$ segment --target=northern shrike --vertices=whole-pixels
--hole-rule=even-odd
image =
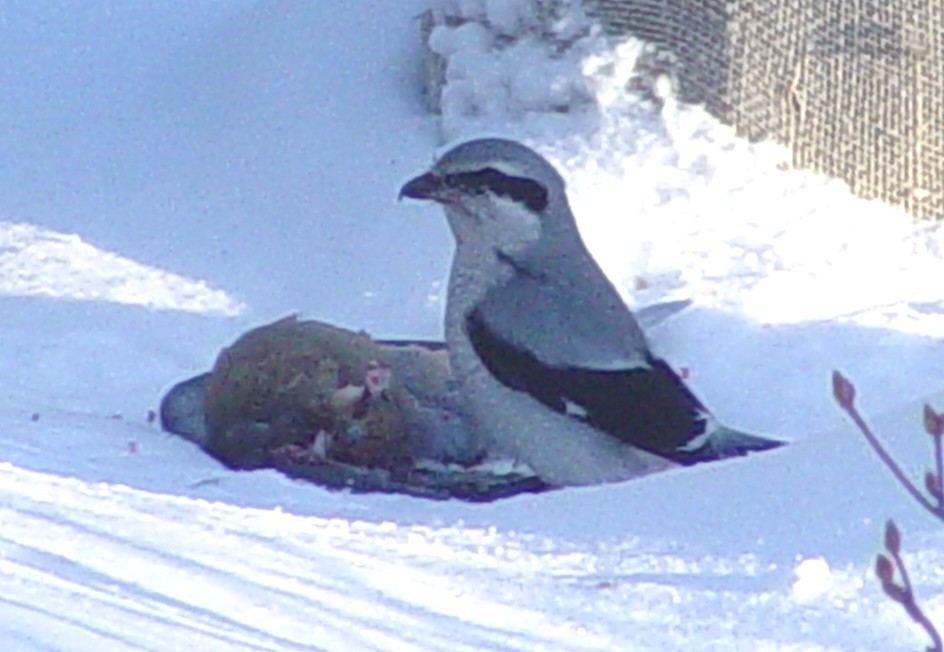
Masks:
[[[664,468],[715,460],[781,446],[779,442],[734,431],[720,425],[665,361],[652,353],[636,320],[583,244],[566,197],[564,180],[551,164],[534,151],[515,141],[489,138],[469,141],[446,152],[428,171],[404,184],[400,196],[441,203],[456,243],[447,296],[445,331],[452,369],[473,418],[478,436],[531,466],[547,483],[563,486],[619,481]]]

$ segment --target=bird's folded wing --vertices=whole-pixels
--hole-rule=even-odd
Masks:
[[[532,355],[543,363],[557,367],[576,367],[603,370],[623,369],[643,364],[648,349],[641,330],[617,293],[601,275],[599,284],[581,282],[570,278],[561,279],[519,271],[506,282],[490,289],[477,307],[478,317],[494,336]]]
[[[672,458],[705,438],[707,412],[666,363],[652,356],[644,346],[635,350],[613,335],[606,340],[611,325],[586,312],[586,305],[569,305],[541,284],[519,279],[516,283],[493,292],[466,318],[466,331],[477,354],[494,377],[510,388],[527,393],[550,408],[584,422],[632,445]]]

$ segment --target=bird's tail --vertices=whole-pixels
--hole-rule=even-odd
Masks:
[[[717,425],[706,440],[703,446],[684,455],[683,459],[675,460],[687,465],[730,458],[773,449],[783,446],[786,442],[761,437],[734,430],[721,425]]]

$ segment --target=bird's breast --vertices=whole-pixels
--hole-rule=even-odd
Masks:
[[[489,289],[508,281],[513,271],[505,264],[501,263],[492,249],[477,248],[471,244],[457,247],[449,279],[445,325],[445,335],[450,353],[450,361],[457,379],[461,379],[469,374],[477,374],[482,367],[465,330],[468,316],[484,299]]]

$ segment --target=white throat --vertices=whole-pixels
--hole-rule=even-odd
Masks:
[[[541,236],[541,217],[518,202],[502,197],[487,194],[468,196],[455,204],[445,207],[445,213],[458,246],[462,247],[472,244],[477,248],[489,247],[512,257],[535,243]]]

